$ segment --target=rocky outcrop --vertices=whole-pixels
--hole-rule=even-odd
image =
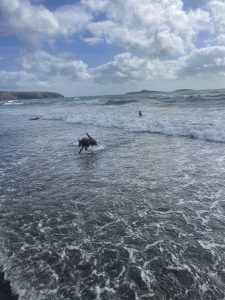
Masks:
[[[58,93],[52,92],[42,92],[36,91],[38,92],[33,91],[29,92],[18,92],[0,91],[0,100],[8,100],[27,99],[34,99],[49,98],[53,98],[64,97],[64,96]]]

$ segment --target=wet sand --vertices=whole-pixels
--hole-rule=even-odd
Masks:
[[[9,281],[5,281],[4,278],[4,273],[0,273],[0,299],[3,300],[18,300],[18,296],[17,295],[13,295],[11,290],[10,283]]]

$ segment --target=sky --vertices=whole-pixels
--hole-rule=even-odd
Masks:
[[[145,89],[167,91],[186,88],[201,89],[225,88],[225,0],[0,0],[0,90],[31,91],[53,91],[61,93],[66,96],[74,96],[118,94]]]

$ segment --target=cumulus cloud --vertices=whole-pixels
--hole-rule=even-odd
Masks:
[[[103,83],[111,83],[109,82],[118,83],[122,83],[131,81],[136,82],[142,80],[148,80],[159,77],[163,77],[169,79],[174,78],[174,70],[176,63],[171,65],[171,62],[161,62],[159,59],[149,60],[145,58],[140,58],[133,56],[129,53],[124,53],[115,56],[113,60],[109,62],[91,70],[93,78],[96,82]]]
[[[193,11],[185,12],[183,8],[183,4],[181,0],[145,0],[139,1],[131,0],[123,1],[117,0],[113,1],[107,0],[82,0],[83,5],[96,14],[98,13],[104,16],[102,21],[91,21],[88,26],[89,31],[96,37],[103,38],[108,44],[115,44],[130,50],[138,50],[147,55],[153,57],[160,57],[169,55],[184,54],[186,50],[193,47],[193,40],[201,30],[207,27],[209,20],[209,13],[200,9]]]
[[[45,89],[46,88],[60,86],[62,83],[73,84],[77,82],[94,82],[103,84],[108,83],[118,83],[137,82],[143,80],[148,80],[163,77],[169,79],[174,78],[174,71],[176,63],[168,61],[161,62],[161,61],[157,59],[151,60],[134,56],[129,53],[123,53],[115,56],[112,61],[94,68],[89,69],[85,63],[79,60],[75,60],[71,54],[65,53],[55,56],[49,54],[43,51],[38,51],[33,53],[25,52],[22,56],[17,59],[17,64],[20,68],[20,71],[14,72],[0,72],[0,76],[1,88],[8,88],[12,87],[16,88],[32,86],[33,87]]]
[[[75,1],[70,5],[62,5],[59,9],[51,10],[44,5],[48,2],[41,0],[0,0],[0,36],[15,35],[33,47],[26,50],[17,60],[19,71],[12,72],[0,71],[0,77],[1,87],[19,87],[36,86],[44,89],[55,86],[62,82],[66,83],[84,82],[92,80],[98,83],[116,83],[137,82],[162,78],[166,80],[186,78],[214,76],[225,76],[225,23],[224,19],[225,11],[225,0],[207,0],[207,4],[203,8],[185,11],[182,0],[128,0],[124,1],[118,0],[85,0]],[[108,62],[90,69],[85,62],[65,53],[53,55],[41,50],[45,42],[53,41],[58,38],[63,38],[73,40],[74,35],[79,35],[83,41],[91,46],[104,43],[118,46],[125,52],[112,57]],[[211,34],[212,39],[208,41],[210,46],[196,50],[195,45],[198,36],[203,30]],[[203,45],[203,40],[199,44]]]
[[[225,13],[225,4],[224,0],[209,0],[208,5],[208,9],[210,13],[211,21],[211,33],[213,33],[213,37],[211,40],[212,43],[216,43],[224,45],[225,43],[225,21],[224,17]]]
[[[225,21],[224,17],[225,13],[225,4],[224,0],[209,0],[208,7],[211,14],[214,27],[214,30],[218,32],[219,33],[224,33],[225,29]]]
[[[16,72],[9,72],[1,71],[0,75],[1,89],[6,88],[12,88],[27,89],[31,86],[35,88],[46,90],[46,89],[53,88],[59,91],[61,86],[72,86],[77,83],[84,84],[88,81],[91,86],[93,82],[105,85],[108,84],[123,84],[143,82],[154,80],[181,80],[191,78],[213,78],[211,77],[221,78],[225,78],[225,47],[218,46],[195,49],[192,53],[177,60],[164,60],[143,58],[134,56],[130,53],[124,53],[117,55],[110,61],[97,67],[89,69],[87,65],[83,62],[75,59],[69,54],[63,54],[56,56],[51,55],[43,51],[39,51],[32,54],[28,53],[22,55],[18,61],[21,70]]]
[[[221,46],[215,46],[213,47],[208,47],[194,50],[190,55],[186,57],[179,60],[179,68],[177,71],[177,76],[186,77],[206,77],[221,76],[225,76],[225,47]]]
[[[34,74],[29,73],[25,71],[22,70],[20,71],[9,72],[5,71],[0,71],[0,89],[18,89],[22,88],[23,89],[38,88],[44,89],[49,87],[47,83],[47,82],[41,80]]]
[[[25,53],[17,59],[17,63],[21,70],[15,72],[11,72],[1,71],[0,74],[1,89],[6,88],[12,88],[25,87],[25,88],[29,86],[39,88],[48,88],[54,86],[56,86],[62,82],[67,82],[68,84],[72,84],[76,82],[84,81],[90,78],[87,66],[84,62],[74,59],[71,54],[65,53],[60,55],[54,56],[47,53],[43,51],[39,51],[32,53]]]
[[[57,19],[60,25],[61,33],[61,35],[67,36],[71,36],[75,33],[81,32],[85,30],[87,25],[91,20],[92,16],[85,8],[80,5],[66,5],[54,11],[54,15]]]
[[[0,0],[0,35],[15,35],[24,40],[30,45],[38,47],[41,41],[49,41],[61,36],[69,36],[78,32],[84,27],[86,23],[90,21],[91,17],[80,5],[66,6],[54,11],[49,10],[42,5],[33,5],[27,0]]]
[[[193,46],[193,40],[201,30],[205,28],[209,22],[209,13],[200,9],[187,12],[183,9],[183,4],[182,0],[141,0],[143,1],[129,0],[124,1],[116,0],[82,0],[78,3],[71,5],[65,5],[56,10],[51,11],[42,5],[34,5],[28,0],[0,0],[0,7],[1,14],[0,23],[0,34],[12,34],[16,35],[32,45],[37,46],[42,41],[50,41],[60,37],[68,37],[78,33],[82,33],[84,40],[91,44],[95,44],[103,41],[109,44],[114,44],[129,50],[137,50],[148,56],[155,57],[160,57],[170,55],[182,54]],[[213,12],[213,3],[217,0],[211,2],[211,9]],[[88,32],[89,36],[85,36]]]
[[[71,57],[71,54],[66,53],[56,56],[51,55],[43,51],[38,51],[33,53],[26,53],[19,58],[18,62],[22,69],[33,74],[37,74],[40,77],[46,78],[55,77],[64,77],[68,79],[76,81],[85,79],[89,78],[88,69],[87,71],[87,66],[84,62],[80,60],[76,60]]]
[[[112,82],[114,83],[137,82],[156,79],[165,79],[165,80],[194,78],[225,77],[225,47],[219,46],[215,46],[213,47],[208,47],[200,49],[195,49],[192,53],[177,60],[164,60],[154,59],[150,60],[146,58],[140,58],[133,56],[129,53],[125,53],[115,56],[113,60],[109,62],[91,70],[94,81],[101,83],[108,83]]]

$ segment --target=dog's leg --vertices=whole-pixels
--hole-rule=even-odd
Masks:
[[[82,145],[82,147],[78,153],[80,154],[84,147]]]

